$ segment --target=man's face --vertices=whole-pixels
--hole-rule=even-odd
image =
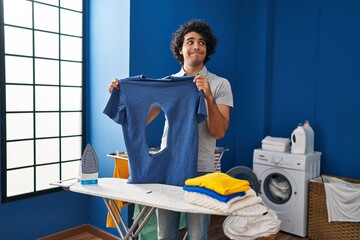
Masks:
[[[188,32],[184,37],[184,42],[180,51],[180,54],[182,54],[184,58],[184,65],[188,64],[196,66],[202,64],[206,56],[206,43],[202,36],[196,32]]]

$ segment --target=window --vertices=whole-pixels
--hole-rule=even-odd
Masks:
[[[83,79],[84,31],[83,0],[1,0],[2,7],[1,16],[2,26],[0,39],[1,57],[0,105],[1,109],[1,147],[2,201],[4,202],[49,192],[56,190],[48,183],[77,176],[84,142],[84,99]]]

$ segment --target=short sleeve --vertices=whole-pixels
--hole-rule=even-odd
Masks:
[[[114,89],[111,94],[111,95],[103,112],[105,114],[118,124],[122,124],[125,122],[126,112],[126,108],[123,99],[124,96],[122,96],[121,90],[116,90]]]
[[[223,81],[218,86],[215,91],[214,98],[216,103],[226,105],[230,107],[233,107],[233,99],[231,87],[230,83],[227,80],[223,79]]]

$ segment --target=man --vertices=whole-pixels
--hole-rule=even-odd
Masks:
[[[225,134],[229,126],[230,108],[233,107],[233,101],[230,83],[225,79],[218,76],[208,71],[204,64],[211,59],[208,57],[216,51],[217,40],[208,24],[201,20],[192,20],[181,26],[173,35],[171,43],[171,49],[174,56],[182,66],[181,70],[173,76],[181,76],[190,75],[195,76],[193,80],[199,91],[203,91],[206,102],[208,115],[207,120],[198,124],[199,134],[198,159],[198,175],[202,175],[211,172],[215,172],[214,164],[216,140],[222,138]],[[178,236],[180,213],[162,209],[158,209],[157,213],[158,227],[158,239],[177,240]],[[210,215],[202,214],[186,213],[186,219],[188,238],[191,240],[207,240],[207,231],[210,221]],[[161,110],[157,108],[153,108],[149,114],[147,123],[151,122]],[[166,121],[165,123],[161,149],[165,147],[168,126]],[[114,80],[109,87],[109,93],[114,88],[119,89],[118,80]]]

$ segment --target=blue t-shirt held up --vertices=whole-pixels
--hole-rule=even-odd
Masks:
[[[160,79],[151,79],[142,75],[134,77],[126,78],[119,81],[120,90],[114,89],[106,106],[103,112],[117,123],[122,125],[123,133],[127,152],[129,160],[129,173],[130,171],[129,183],[159,183],[179,186],[183,186],[186,179],[196,177],[197,172],[198,140],[198,123],[206,119],[207,115],[205,101],[202,91],[199,91],[193,81],[194,76],[177,77],[171,76]],[[166,148],[157,153],[153,154],[149,153],[149,148],[146,135],[146,120],[150,110],[155,106],[159,107],[164,112],[168,122],[169,127]]]

